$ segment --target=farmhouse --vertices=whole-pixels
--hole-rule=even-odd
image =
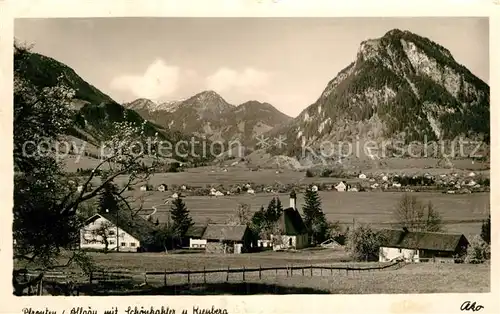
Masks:
[[[125,213],[111,213],[103,212],[94,215],[87,220],[80,231],[80,248],[84,249],[117,251],[128,252],[135,252],[149,249],[147,242],[151,237],[155,229],[154,224],[141,217],[133,217]]]
[[[454,263],[455,257],[460,256],[466,252],[469,242],[463,234],[438,233],[432,232],[414,232],[404,228],[400,230],[384,229],[380,231],[384,239],[379,251],[379,261],[384,262],[396,259],[403,259],[407,261],[418,262],[423,262],[432,259],[433,261]]]
[[[168,189],[166,184],[160,184],[157,189],[158,191],[163,192],[164,192]]]
[[[293,190],[290,195],[290,208],[284,209],[278,221],[278,227],[280,231],[280,234],[275,234],[271,235],[271,241],[273,244],[273,250],[292,249],[300,249],[308,246],[308,234],[305,225],[299,212],[296,208],[296,194]]]
[[[335,186],[335,189],[340,192],[348,191],[347,190],[348,188],[346,183],[343,181],[341,182]]]
[[[252,240],[252,236],[249,228],[245,225],[235,225],[213,224],[209,224],[206,228],[201,239],[206,240],[206,253],[232,253],[237,254],[247,252],[251,246]]]
[[[207,226],[205,225],[192,225],[187,231],[185,235],[186,241],[187,239],[189,243],[185,243],[190,247],[188,248],[205,248],[207,243],[207,240],[202,238]]]

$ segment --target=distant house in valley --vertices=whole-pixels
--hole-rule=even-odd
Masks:
[[[466,252],[469,242],[463,234],[440,233],[430,232],[414,232],[404,228],[400,230],[392,229],[383,229],[380,232],[384,239],[379,251],[379,262],[385,262],[397,259],[403,259],[407,261],[420,262],[425,262],[429,259],[440,262],[447,262],[454,263],[455,257],[463,255]]]
[[[147,191],[148,189],[147,185],[144,185],[140,187],[140,191]]]
[[[158,191],[163,192],[167,191],[168,188],[166,184],[160,184],[157,189]]]
[[[250,248],[252,244],[252,233],[246,225],[236,225],[214,224],[209,224],[206,228],[203,234],[202,239],[206,240],[206,253],[231,253],[238,254],[247,252]]]
[[[271,241],[273,245],[273,250],[294,249],[300,249],[308,246],[309,242],[307,230],[302,218],[296,207],[296,194],[293,190],[290,195],[290,208],[284,209],[278,221],[278,227],[280,234],[275,234],[271,235]]]
[[[207,226],[208,225],[192,225],[188,230],[185,235],[186,241],[185,245],[188,245],[190,249],[191,248],[205,248],[207,243],[207,240],[202,238]]]
[[[343,192],[348,190],[348,185],[344,182],[346,181],[343,181],[341,182],[335,186],[335,189],[340,192]]]
[[[87,219],[80,231],[80,249],[105,250],[107,245],[107,250],[111,251],[132,252],[152,250],[151,243],[156,227],[153,223],[139,216],[134,217],[125,211],[119,211],[118,214],[104,212],[96,214]]]
[[[311,185],[311,190],[314,192],[318,192],[319,189],[318,186],[314,185],[312,187]]]

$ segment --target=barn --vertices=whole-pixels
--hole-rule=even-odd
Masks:
[[[384,240],[379,250],[379,262],[385,262],[400,259],[413,262],[425,262],[430,261],[446,263],[455,263],[456,257],[464,255],[469,244],[469,242],[463,234],[442,233],[432,232],[417,232],[404,229],[384,229],[379,232]]]
[[[202,239],[204,233],[207,226],[205,225],[192,225],[187,231],[185,235],[186,243],[184,244],[190,247],[188,248],[205,248],[207,243],[207,239]]]
[[[202,239],[206,240],[206,253],[232,253],[236,254],[248,252],[252,244],[252,233],[246,225],[236,225],[214,224],[209,224],[206,228],[203,234]]]

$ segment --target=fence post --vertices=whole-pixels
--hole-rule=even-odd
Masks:
[[[277,277],[278,274],[278,268],[275,269],[276,275]]]
[[[331,267],[331,276],[333,276],[333,264]]]
[[[320,270],[320,276],[323,276],[323,267],[321,267]]]
[[[286,268],[286,276],[289,277],[289,265],[287,265]]]
[[[310,269],[311,278],[313,275],[313,267],[311,264]]]
[[[147,278],[147,273],[145,270],[144,275],[144,282],[147,286],[148,283]]]
[[[206,267],[204,266],[203,272],[204,282],[206,285]]]
[[[302,276],[304,276],[304,267],[303,265],[301,269],[302,271]]]
[[[190,270],[187,271],[188,284],[190,284]]]
[[[243,281],[245,281],[245,266],[243,266]]]
[[[165,268],[164,273],[164,286],[167,286],[167,271]]]
[[[261,279],[262,278],[261,273],[261,265],[259,265],[259,279]]]
[[[226,282],[230,281],[229,280],[229,271],[230,269],[228,265],[227,271]]]
[[[39,285],[38,295],[41,296],[43,295],[43,276],[40,280]]]

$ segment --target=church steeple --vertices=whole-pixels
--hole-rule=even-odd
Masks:
[[[290,207],[294,209],[296,209],[296,194],[294,190],[292,190],[290,194]]]

